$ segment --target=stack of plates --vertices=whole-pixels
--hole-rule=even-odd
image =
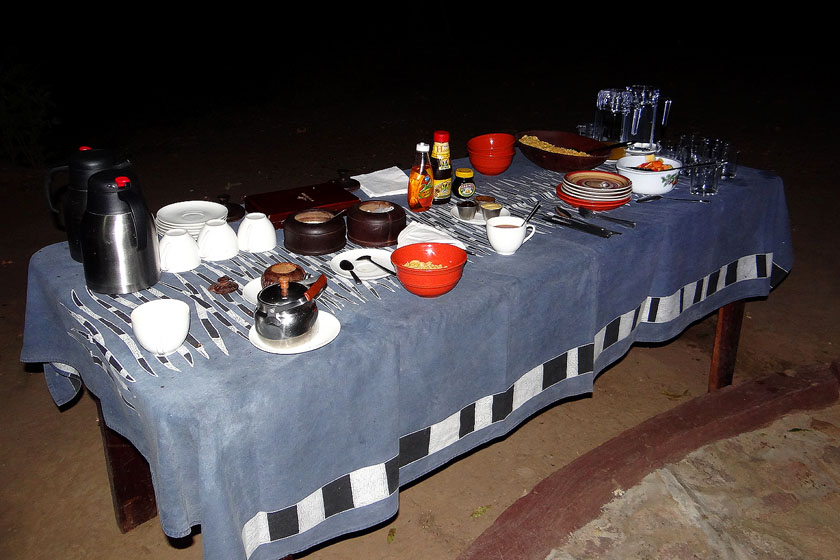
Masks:
[[[556,189],[557,195],[566,202],[577,207],[583,207],[595,210],[607,210],[619,207],[629,201],[632,191],[632,183],[628,178],[614,173],[592,170],[568,172],[564,177],[563,181]]]
[[[180,228],[187,230],[196,240],[206,221],[213,219],[226,219],[228,212],[226,207],[222,204],[206,201],[185,201],[168,205],[159,210],[155,218],[155,224],[159,235],[163,235],[171,229]]]

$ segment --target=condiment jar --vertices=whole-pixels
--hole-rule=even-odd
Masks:
[[[457,168],[455,174],[455,178],[452,185],[452,195],[459,199],[466,200],[472,199],[476,191],[476,186],[474,180],[474,173],[472,169],[468,168]]]

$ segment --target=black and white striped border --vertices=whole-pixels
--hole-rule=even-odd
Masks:
[[[248,558],[261,545],[303,533],[336,514],[383,500],[399,490],[399,469],[445,449],[467,435],[504,420],[524,404],[555,384],[572,377],[593,372],[595,362],[600,353],[614,344],[627,338],[642,322],[662,324],[675,320],[684,311],[737,282],[769,278],[774,287],[788,272],[772,262],[772,252],[742,257],[665,297],[648,297],[637,307],[615,318],[596,334],[594,342],[573,349],[527,372],[505,391],[482,398],[435,424],[401,437],[399,443],[399,455],[386,462],[361,468],[337,479],[317,490],[296,504],[278,511],[258,513],[246,523],[242,531],[242,538]]]

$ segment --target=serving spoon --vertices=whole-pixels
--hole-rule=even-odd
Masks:
[[[342,270],[349,271],[354,280],[356,284],[362,284],[361,280],[355,272],[353,264],[349,261],[345,259],[340,261],[339,265]]]

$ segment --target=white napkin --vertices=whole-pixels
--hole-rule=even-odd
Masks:
[[[390,168],[366,174],[355,176],[351,178],[358,180],[363,191],[370,197],[387,196],[407,193],[408,181],[408,177],[404,171],[395,166]]]
[[[415,243],[427,243],[431,242],[440,243],[448,243],[459,247],[466,250],[466,245],[457,240],[447,233],[426,225],[416,222],[410,222],[401,232],[398,236],[398,247]]]

